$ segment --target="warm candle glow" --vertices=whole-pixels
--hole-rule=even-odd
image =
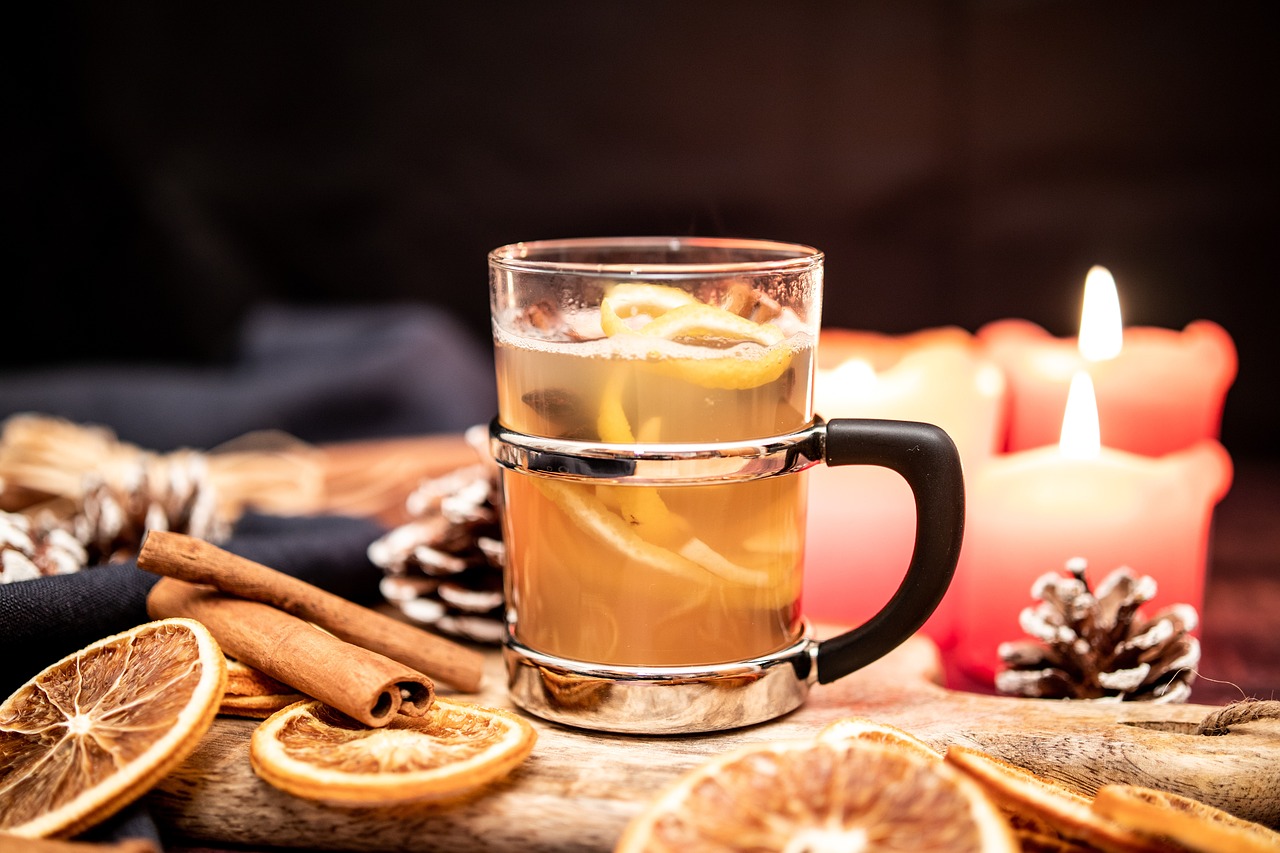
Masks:
[[[1077,371],[1071,380],[1063,420],[1059,444],[1059,450],[1064,457],[1075,459],[1096,459],[1100,454],[1101,443],[1097,403],[1093,384],[1089,375],[1083,371]]]
[[[843,418],[874,418],[935,423],[954,440],[967,473],[978,470],[1003,447],[1006,375],[996,364],[984,358],[976,338],[959,327],[940,327],[897,336],[865,330],[826,328],[821,331],[814,391],[815,413],[828,421]],[[815,466],[810,469],[802,611],[817,623],[861,625],[872,617],[891,599],[902,583],[903,567],[910,563],[917,523],[913,493],[905,480],[894,471],[876,466]],[[954,598],[945,598],[920,630],[944,649],[955,643]]]
[[[862,399],[871,395],[875,390],[878,383],[878,378],[875,370],[871,363],[861,358],[852,358],[841,363],[833,372],[831,379],[831,384],[842,393],[852,399]]]
[[[1117,357],[1122,349],[1123,330],[1117,288],[1113,277],[1105,267],[1093,266],[1086,277],[1078,343],[1080,354],[1088,361],[1104,361]]]
[[[1058,444],[1070,377],[1078,370],[1088,370],[1096,391],[1104,446],[1159,457],[1219,434],[1225,397],[1238,369],[1234,342],[1222,327],[1206,319],[1193,322],[1181,330],[1127,325],[1123,330],[1123,348],[1115,358],[1100,362],[1087,362],[1076,336],[1058,338],[1028,320],[1008,319],[984,325],[977,334],[989,358],[1000,365],[1008,378],[1008,433],[1004,449],[1011,452]]]

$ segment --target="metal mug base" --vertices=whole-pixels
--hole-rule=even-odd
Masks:
[[[702,733],[737,728],[771,720],[802,705],[816,676],[815,655],[817,644],[807,623],[801,637],[789,646],[770,654],[740,662],[688,667],[641,667],[589,664],[543,654],[528,648],[508,636],[503,651],[511,700],[520,708],[543,719],[566,726],[625,734],[666,735]]]

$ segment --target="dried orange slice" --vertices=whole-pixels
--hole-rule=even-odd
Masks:
[[[628,823],[614,853],[660,853],[691,850],[744,851],[836,850],[933,850],[942,853],[1014,851],[1018,849],[1006,822],[977,785],[939,760],[925,758],[906,749],[858,738],[820,738],[754,743],[714,758],[682,776]]]
[[[1120,825],[1156,839],[1167,839],[1189,850],[1211,853],[1218,851],[1232,851],[1236,853],[1277,853],[1280,849],[1280,834],[1258,823],[1246,820],[1192,798],[1139,786],[1113,784],[1100,787],[1091,805],[1095,812]]]
[[[308,698],[257,669],[228,656],[227,661],[227,684],[219,709],[220,714],[263,719],[291,704]]]
[[[467,794],[510,773],[528,757],[536,743],[536,731],[523,718],[505,710],[436,698],[428,712],[419,718],[400,714],[386,727],[370,728],[314,700],[296,703],[272,715],[255,729],[250,742],[250,763],[255,772],[268,783],[295,796],[343,805],[373,806],[407,802],[449,799]]]
[[[1168,850],[1168,844],[1156,841],[1105,818],[1091,808],[1092,799],[1059,783],[979,750],[953,745],[945,753],[945,763],[955,767],[978,782],[1001,808],[1020,835],[1047,837],[1057,836],[1110,853],[1155,853]]]
[[[897,727],[868,718],[858,717],[846,717],[829,724],[819,732],[818,738],[823,740],[860,739],[908,751],[930,760],[942,760],[943,754],[921,739]]]
[[[31,838],[73,835],[102,821],[138,798],[194,751],[216,715],[226,681],[225,656],[205,626],[190,619],[175,618],[146,623],[94,643],[45,669],[12,694],[0,707],[0,831]]]

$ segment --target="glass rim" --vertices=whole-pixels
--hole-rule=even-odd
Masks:
[[[681,275],[737,274],[747,272],[768,272],[795,271],[813,267],[823,262],[823,251],[806,244],[753,238],[640,236],[636,237],[587,237],[524,241],[506,244],[490,251],[488,257],[491,266],[514,271],[643,276],[651,277]],[[555,252],[588,254],[605,250],[659,249],[675,252],[685,248],[721,250],[742,253],[742,260],[710,260],[679,262],[611,262],[566,260],[562,257],[541,259],[532,255]]]

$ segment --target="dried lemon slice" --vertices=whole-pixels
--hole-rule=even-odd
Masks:
[[[399,715],[386,727],[370,728],[316,701],[299,702],[272,715],[255,729],[250,742],[250,763],[255,772],[268,783],[295,796],[343,805],[373,806],[404,802],[449,799],[469,793],[510,773],[528,757],[536,743],[536,731],[523,718],[504,710],[437,698],[426,714],[420,717]]]
[[[947,853],[1017,851],[1017,846],[1006,822],[976,784],[940,761],[923,757],[907,750],[858,738],[821,738],[755,743],[714,758],[680,777],[627,825],[614,853],[654,853],[691,850],[752,851],[847,850],[870,851],[932,850]]]
[[[979,750],[953,745],[945,753],[945,763],[954,766],[978,782],[1002,809],[1019,832],[1031,836],[1058,836],[1112,853],[1155,853],[1168,850],[1168,844],[1156,841],[1107,819],[1091,809],[1091,798],[1058,783]]]
[[[0,707],[0,831],[31,838],[74,835],[106,819],[138,798],[194,751],[216,715],[226,682],[225,656],[205,626],[189,619],[175,618],[146,623],[94,643],[45,669],[12,694]]]
[[[1138,786],[1113,784],[1100,787],[1092,803],[1093,811],[1120,825],[1157,839],[1167,839],[1189,850],[1210,853],[1229,850],[1235,853],[1277,853],[1280,849],[1280,834],[1260,824],[1246,820],[1197,800],[1168,792]]]

